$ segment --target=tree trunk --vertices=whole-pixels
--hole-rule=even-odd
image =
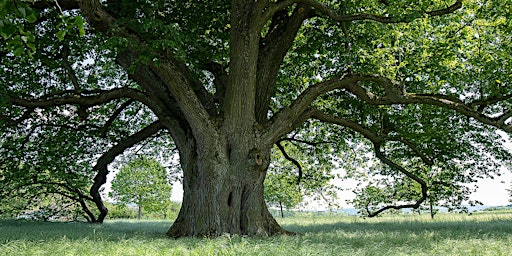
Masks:
[[[142,211],[141,204],[138,205],[138,210],[137,219],[140,220],[142,216]]]
[[[434,219],[435,214],[434,212],[433,205],[433,201],[431,197],[429,201],[429,206],[431,219]]]
[[[269,150],[267,150],[264,157],[255,149],[242,153],[239,148],[230,149],[225,143],[219,142],[216,146],[210,145],[207,149],[203,146],[200,150],[196,150],[194,146],[189,145],[188,149],[180,148],[180,157],[184,175],[183,180],[183,202],[178,217],[167,233],[168,236],[175,238],[193,236],[218,236],[225,233],[245,235],[266,236],[281,233],[288,233],[280,227],[268,210],[264,200],[263,185],[269,160]]]
[[[282,202],[279,202],[280,208],[281,217],[284,218],[283,207]]]

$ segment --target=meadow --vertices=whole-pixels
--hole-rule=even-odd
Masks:
[[[259,238],[252,238],[241,236],[226,235],[216,238],[200,238],[170,239],[164,236],[172,221],[144,220],[140,221],[128,220],[110,220],[102,225],[79,223],[53,222],[38,222],[22,220],[0,220],[0,255],[202,255],[359,255],[512,255],[512,212],[495,212],[495,213],[461,214],[438,214],[433,221],[426,215],[405,214],[401,215],[389,215],[372,219],[334,214],[298,213],[294,216],[276,219],[288,230],[302,234],[294,236],[279,236]]]

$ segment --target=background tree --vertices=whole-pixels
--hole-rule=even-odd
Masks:
[[[122,204],[133,204],[137,205],[138,211],[137,217],[139,220],[142,216],[142,210],[149,212],[155,212],[165,210],[170,207],[170,198],[172,189],[169,182],[167,171],[159,162],[154,159],[146,157],[141,157],[130,162],[126,165],[122,166],[120,170],[115,176],[112,182],[112,190],[108,195]]]
[[[108,213],[99,193],[109,171],[108,165],[124,152],[148,142],[159,144],[161,136],[170,136],[172,140],[161,139],[168,149],[177,149],[183,174],[184,197],[180,213],[167,234],[172,237],[191,236],[213,236],[228,233],[255,235],[286,233],[270,214],[265,204],[263,185],[268,168],[272,161],[272,148],[284,140],[299,139],[324,152],[316,155],[341,159],[355,155],[344,152],[363,143],[366,150],[389,168],[388,175],[404,175],[421,185],[421,197],[411,206],[416,207],[425,199],[427,184],[417,163],[428,166],[483,165],[489,158],[497,163],[510,159],[510,152],[502,150],[497,128],[512,133],[510,38],[511,24],[510,1],[442,0],[420,1],[335,1],[300,0],[264,1],[235,0],[231,1],[101,1],[97,0],[19,1],[1,0],[0,23],[1,46],[0,91],[1,98],[0,125],[1,137],[14,138],[14,144],[2,145],[2,155],[15,153],[17,162],[26,162],[24,152],[38,152],[36,148],[27,148],[20,137],[37,142],[42,131],[56,126],[68,131],[81,131],[77,144],[91,153],[91,158],[76,148],[75,160],[87,159],[89,172],[96,172],[90,194],[100,212],[97,219],[100,223]],[[462,176],[495,175],[493,168],[466,169]],[[59,152],[35,154],[38,159],[49,159],[41,169],[50,169]],[[305,165],[321,164],[317,157],[298,160]],[[56,129],[44,136],[54,136],[58,142],[63,142]],[[174,151],[166,150],[162,155],[171,155]],[[461,169],[439,168],[447,172]]]
[[[509,199],[509,202],[512,202],[512,189],[508,189],[507,191],[509,192],[511,199]]]

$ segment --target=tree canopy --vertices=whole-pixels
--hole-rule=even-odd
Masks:
[[[378,178],[394,180],[391,185],[406,179],[420,189],[405,202],[390,200],[378,208],[417,207],[426,200],[430,190],[463,185],[480,177],[498,175],[499,166],[512,156],[502,146],[503,138],[496,131],[512,132],[511,18],[510,1],[444,0],[332,1],[328,0],[136,1],[63,0],[17,1],[0,0],[0,96],[0,170],[15,170],[24,164],[32,164],[59,177],[65,173],[95,175],[89,193],[100,212],[97,219],[100,223],[107,213],[99,192],[106,179],[109,164],[126,151],[137,147],[168,158],[177,149],[183,176],[184,196],[180,214],[167,234],[172,237],[214,235],[229,233],[256,235],[286,233],[270,215],[263,199],[263,183],[268,169],[277,158],[271,152],[282,151],[282,142],[309,147],[314,154],[297,154],[301,159],[283,156],[294,166],[301,163],[309,168],[296,168],[297,179],[302,181],[331,166],[356,174],[369,162],[380,161],[381,167],[365,174]]]

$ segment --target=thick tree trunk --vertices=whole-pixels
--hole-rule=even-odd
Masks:
[[[268,210],[263,197],[263,184],[268,164],[268,160],[263,161],[262,156],[254,150],[247,153],[245,159],[229,159],[237,153],[231,152],[228,148],[216,147],[218,149],[196,150],[192,147],[187,150],[181,149],[180,154],[184,176],[183,183],[184,195],[181,209],[176,220],[167,233],[169,237],[204,236],[218,236],[225,233],[247,235],[265,236],[282,233],[288,233],[280,227]],[[202,156],[198,156],[197,152],[204,152]]]

